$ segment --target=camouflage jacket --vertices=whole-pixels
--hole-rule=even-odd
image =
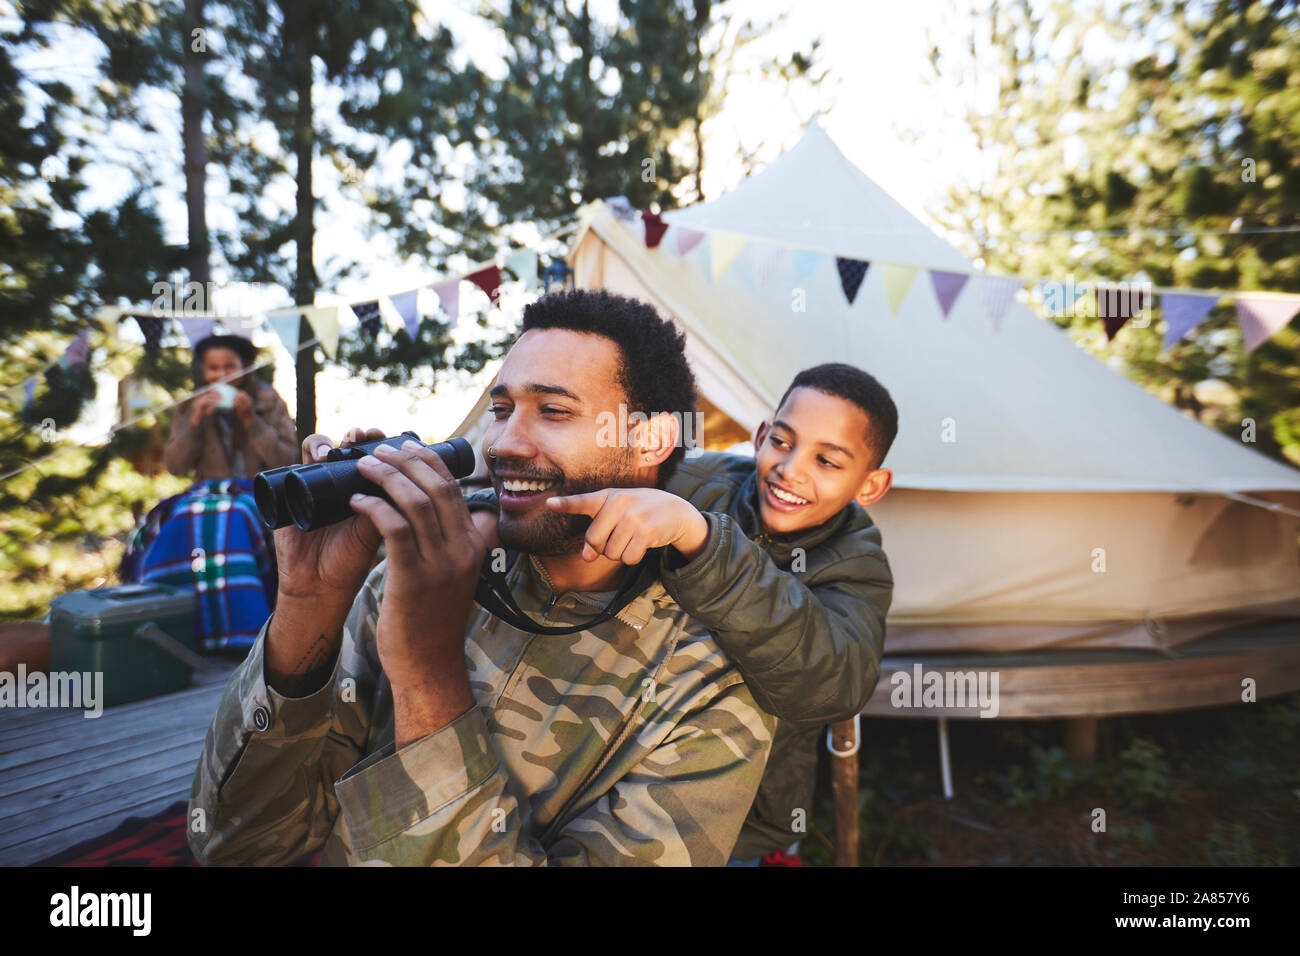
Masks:
[[[387,562],[373,569],[350,611],[332,676],[318,692],[286,699],[264,683],[263,660],[267,623],[245,662],[233,673],[208,733],[191,790],[189,843],[197,859],[204,864],[285,864],[322,846],[321,864],[476,865],[719,865],[725,862],[756,792],[775,727],[706,630],[683,614],[658,580],[608,622],[568,636],[533,635],[516,630],[478,608],[467,629],[466,660],[477,705],[450,724],[395,753],[392,692],[379,664],[375,636]],[[577,623],[605,607],[609,594],[553,593],[539,561],[517,560],[507,576],[520,608],[547,625]]]
[[[664,489],[690,501],[704,514],[711,532],[701,553],[689,562],[672,562],[670,549],[662,577],[663,585],[696,622],[709,628],[720,647],[737,666],[760,706],[780,719],[761,786],[733,851],[736,859],[751,859],[786,847],[799,838],[813,803],[818,746],[824,725],[858,714],[877,686],[893,586],[892,570],[882,547],[881,532],[864,509],[852,502],[822,525],[785,535],[765,532],[758,509],[756,465],[752,457],[708,452],[682,461]],[[487,488],[466,498],[469,508],[498,509],[495,493]]]

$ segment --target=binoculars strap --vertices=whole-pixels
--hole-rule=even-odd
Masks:
[[[539,624],[520,609],[506,581],[506,573],[492,569],[490,556],[484,563],[476,585],[475,598],[479,605],[499,619],[513,627],[529,633],[549,635],[564,635],[576,633],[598,625],[612,618],[658,577],[662,552],[662,548],[650,550],[615,594],[605,609],[595,616],[579,624],[567,626],[547,626]],[[511,552],[507,566],[512,566],[519,556],[517,552]]]

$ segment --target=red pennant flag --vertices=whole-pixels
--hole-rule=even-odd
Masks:
[[[466,277],[483,291],[488,297],[494,307],[499,307],[499,296],[498,292],[502,279],[501,271],[498,266],[493,265]]]
[[[657,248],[668,227],[659,214],[644,210],[641,214],[644,223],[645,235],[645,244],[647,248]]]
[[[1147,294],[1145,290],[1126,286],[1098,286],[1095,292],[1098,316],[1103,320],[1108,340],[1112,340],[1127,321],[1147,307]]]

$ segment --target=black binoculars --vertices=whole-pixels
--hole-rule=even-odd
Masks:
[[[469,443],[463,437],[426,446],[412,430],[395,437],[389,437],[330,450],[323,462],[285,466],[259,473],[254,480],[255,500],[263,522],[272,530],[292,524],[304,531],[315,530],[341,521],[355,514],[350,505],[351,496],[358,493],[380,497],[392,504],[384,490],[360,475],[357,462],[381,445],[399,447],[409,440],[433,450],[457,479],[471,475],[475,465],[475,456]]]

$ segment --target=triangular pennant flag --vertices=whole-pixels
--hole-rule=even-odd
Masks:
[[[164,330],[164,320],[158,317],[138,315],[134,317],[145,339],[144,349],[146,356],[152,358],[159,355],[161,338]]]
[[[1144,310],[1148,305],[1146,290],[1129,286],[1105,286],[1099,285],[1096,289],[1097,316],[1103,320],[1108,340],[1113,340],[1118,331],[1135,315]]]
[[[536,252],[530,249],[524,249],[513,254],[505,260],[505,266],[523,281],[526,290],[535,289],[538,285],[538,256]]]
[[[918,271],[918,267],[892,263],[881,263],[881,275],[890,309],[891,314],[896,314]]]
[[[931,269],[930,274],[932,285],[944,319],[947,319],[958,296],[970,277],[966,274]]]
[[[753,261],[755,276],[760,287],[764,287],[770,280],[786,251],[783,247],[764,244],[753,245]]]
[[[434,286],[433,289],[436,294],[443,309],[455,324],[459,318],[459,279],[453,279]]]
[[[210,336],[216,320],[208,318],[187,318],[173,316],[179,321],[192,349],[201,340]]]
[[[720,232],[714,232],[711,236],[711,275],[714,280],[718,279],[737,258],[744,246],[746,240],[741,236]]]
[[[996,277],[987,275],[981,277],[982,295],[986,313],[996,331],[1000,330],[1000,322],[1013,301],[1015,293],[1024,283],[1019,277]]]
[[[664,222],[659,214],[644,210],[641,214],[644,225],[645,244],[647,248],[657,248],[668,228],[668,224]]]
[[[28,381],[5,389],[3,393],[7,401],[11,402],[15,406],[25,411],[30,403],[30,399],[27,394],[29,384],[34,383],[34,379],[29,379]]]
[[[296,356],[298,350],[300,326],[303,311],[299,308],[295,308],[275,310],[266,314],[266,321],[291,356]]]
[[[332,360],[336,357],[339,338],[339,305],[321,306],[304,307],[302,312],[327,357]]]
[[[1221,297],[1216,294],[1163,293],[1160,297],[1161,310],[1166,324],[1163,347],[1167,350],[1183,338],[1208,315]]]
[[[681,226],[674,226],[675,244],[678,255],[683,256],[687,254],[704,239],[706,233]]]
[[[1243,341],[1247,352],[1251,352],[1291,321],[1300,309],[1300,297],[1277,297],[1264,294],[1260,295],[1239,295],[1235,297],[1235,303],[1243,335]]]
[[[394,309],[401,318],[404,326],[413,343],[416,339],[420,321],[418,311],[418,289],[414,289],[389,297]],[[441,287],[435,287],[443,304],[447,309],[446,299],[442,297]],[[453,319],[457,317],[456,313],[448,309]]]
[[[222,321],[231,334],[237,335],[243,338],[251,340],[253,330],[259,322],[256,317],[247,317],[241,317],[223,318]]]
[[[850,305],[853,303],[865,277],[870,263],[857,259],[841,257],[836,257],[836,265],[839,273],[842,289]]]
[[[480,288],[486,294],[493,308],[499,308],[499,288],[501,284],[501,271],[499,266],[493,265],[466,276],[466,278]]]
[[[824,257],[822,253],[804,249],[795,249],[792,254],[795,277],[800,279],[808,276]]]
[[[83,329],[68,345],[60,361],[61,366],[66,369],[74,366],[87,364],[89,356],[89,330]]]
[[[359,323],[363,336],[372,341],[376,340],[381,324],[380,306],[378,299],[365,302],[352,304],[351,308]]]

